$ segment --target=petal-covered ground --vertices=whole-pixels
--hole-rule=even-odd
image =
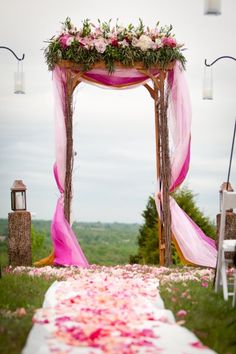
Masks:
[[[174,315],[169,311],[164,309],[163,302],[158,292],[159,280],[164,284],[169,281],[185,281],[189,280],[206,281],[213,278],[213,271],[206,269],[184,268],[180,270],[161,267],[152,267],[136,265],[110,267],[91,266],[87,269],[71,268],[57,268],[45,267],[41,269],[18,267],[13,272],[26,273],[33,276],[55,277],[61,281],[55,281],[46,294],[43,308],[38,310],[33,318],[34,324],[23,352],[25,354],[53,353],[57,354],[68,353],[89,353],[132,354],[145,353],[149,354],[166,353],[176,354],[213,353],[210,349],[204,347],[192,333],[175,323]]]

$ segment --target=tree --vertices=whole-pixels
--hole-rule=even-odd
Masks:
[[[154,198],[150,196],[145,210],[143,211],[142,215],[144,219],[144,224],[140,227],[139,231],[138,242],[139,249],[137,255],[130,255],[130,263],[151,264],[159,264],[159,255],[158,232],[158,225],[159,219],[158,219],[156,207]],[[214,224],[208,217],[204,216],[203,212],[197,207],[195,199],[196,195],[191,190],[186,187],[182,187],[172,194],[174,198],[179,205],[192,219],[203,231],[207,235],[212,238],[215,238],[216,233],[216,229]],[[172,255],[173,263],[176,264],[180,263],[180,261],[176,250],[174,246],[172,248]]]

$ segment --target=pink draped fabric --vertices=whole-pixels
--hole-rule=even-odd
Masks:
[[[83,267],[88,267],[88,263],[73,231],[66,219],[64,215],[64,194],[65,182],[66,160],[66,140],[65,117],[65,72],[58,67],[53,72],[55,105],[56,149],[56,162],[54,166],[54,175],[57,186],[62,196],[58,200],[51,226],[51,233],[54,249],[54,264],[68,266],[73,265]]]
[[[170,191],[173,192],[184,180],[189,169],[190,155],[191,125],[191,109],[189,93],[183,70],[179,63],[175,63],[174,71],[170,72],[169,83],[171,88],[170,93],[170,107],[169,122],[172,146],[171,147],[171,182]],[[203,232],[177,204],[173,198],[170,198],[170,207],[172,222],[172,231],[180,249],[185,259],[191,263],[198,265],[212,267],[216,267],[217,252],[214,240],[205,235]],[[160,210],[159,203],[159,198],[156,196],[157,209]]]
[[[103,69],[93,69],[88,72],[84,73],[81,79],[85,81],[87,80],[91,83],[95,83],[113,88],[113,87],[122,88],[127,88],[128,85],[133,87],[136,85],[144,84],[144,82],[149,80],[149,77],[135,69],[116,69],[112,75]],[[154,75],[158,75],[158,70],[153,70],[150,72]]]
[[[65,176],[66,164],[66,139],[65,116],[65,100],[66,96],[65,85],[66,79],[65,74],[65,70],[61,69],[57,66],[53,72],[53,76],[55,109],[55,149],[57,172],[57,185],[64,191]],[[55,176],[55,168],[54,170],[54,178]]]
[[[191,108],[190,97],[182,66],[178,63],[176,63],[173,71],[170,72],[169,77],[169,81],[171,89],[170,91],[169,110],[170,108],[169,121],[170,131],[173,147],[171,147],[172,152],[171,159],[171,184],[170,191],[174,191],[184,180],[189,169],[190,155],[191,124]]]
[[[216,258],[217,252],[214,243],[210,241],[211,239],[205,235],[202,231],[184,212],[178,205],[174,199],[170,197],[170,206],[172,222],[172,231],[184,257],[187,260],[194,264],[202,266],[210,267],[214,268],[216,265]]]
[[[60,198],[57,203],[56,210],[53,219],[51,227],[51,232],[54,248],[54,264],[57,265],[72,266],[88,267],[88,263],[86,259],[74,233],[64,216],[63,198]]]
[[[58,202],[52,224],[52,236],[56,258],[55,263],[63,265],[67,265],[88,266],[87,261],[70,226],[64,218],[63,207],[63,198],[65,178],[66,160],[65,106],[65,90],[66,70],[57,66],[53,72],[56,113],[56,162],[54,170],[55,177],[59,190],[62,195]],[[170,109],[169,120],[171,143],[171,168],[172,174],[170,192],[174,191],[184,180],[189,169],[190,155],[191,127],[191,108],[188,88],[185,79],[183,70],[180,64],[176,63],[174,69],[169,72],[168,81],[170,88]],[[214,242],[204,234],[194,222],[180,209],[175,201],[171,197],[170,202],[170,207],[172,219],[172,232],[174,233],[175,239],[185,259],[194,264],[211,267],[215,267],[217,253]],[[114,74],[110,75],[103,69],[93,69],[81,75],[80,80],[97,85],[120,89],[132,87],[146,83],[149,77],[135,69],[117,69]],[[159,202],[157,197],[156,199],[157,209],[159,209]],[[156,76],[158,75],[158,70],[151,73]]]

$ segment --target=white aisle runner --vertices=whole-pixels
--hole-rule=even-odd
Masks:
[[[191,332],[175,323],[174,317],[171,311],[165,309],[158,291],[158,281],[154,274],[143,272],[124,271],[120,268],[112,268],[104,267],[99,270],[83,269],[75,278],[64,281],[55,281],[46,293],[43,308],[38,310],[34,317],[34,325],[28,337],[26,345],[22,354],[84,354],[101,354],[105,353],[114,354],[163,354],[167,353],[172,354],[213,354],[214,352],[201,344],[196,336]]]

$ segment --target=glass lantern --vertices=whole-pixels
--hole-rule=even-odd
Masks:
[[[204,72],[203,89],[203,99],[212,100],[213,98],[213,79],[212,70],[212,66],[205,66],[204,68]]]
[[[204,14],[207,15],[220,15],[221,13],[221,0],[205,0],[205,5]]]
[[[23,69],[23,63],[18,61],[17,68],[17,72],[15,72],[14,79],[15,77],[15,82],[14,93],[17,94],[25,94],[25,79]]]
[[[11,209],[14,211],[25,211],[26,209],[26,187],[23,182],[22,180],[15,180],[12,187],[11,188]]]

